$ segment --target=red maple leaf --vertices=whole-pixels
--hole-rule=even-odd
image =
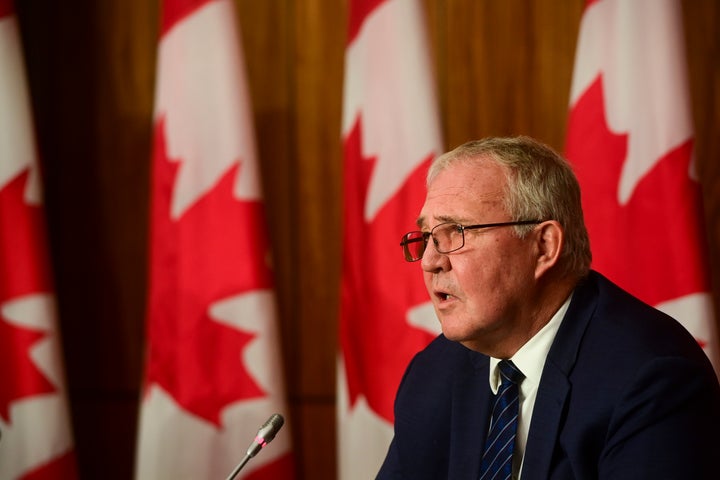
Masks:
[[[0,19],[7,16],[15,14],[14,13],[14,9],[13,0],[0,0]]]
[[[609,129],[604,110],[603,76],[599,76],[578,101],[569,118],[566,152],[574,166],[583,191],[583,206],[593,252],[593,266],[627,290],[652,305],[694,293],[709,291],[709,279],[702,263],[705,244],[702,219],[700,185],[689,177],[688,169],[692,151],[692,139],[665,154],[637,184],[627,204],[620,205],[618,198],[621,171],[626,158],[627,146],[627,134],[614,135]]]
[[[349,3],[350,11],[348,17],[349,21],[348,28],[348,44],[352,43],[369,14],[371,13],[383,3],[384,3],[388,0],[354,0]]]
[[[432,334],[407,324],[408,309],[429,301],[418,264],[405,263],[399,244],[400,238],[406,231],[414,229],[414,220],[424,201],[425,189],[424,177],[430,158],[421,163],[405,182],[403,186],[378,212],[371,222],[366,222],[364,215],[368,186],[377,159],[363,158],[361,151],[362,128],[358,120],[345,141],[344,208],[343,266],[340,337],[345,363],[351,406],[360,394],[365,395],[370,407],[389,422],[393,421],[393,400],[402,375],[412,356],[434,338]]]
[[[174,27],[178,23],[209,3],[214,0],[174,0],[172,1],[166,1],[162,2],[161,16],[160,18],[161,36],[162,36]]]
[[[41,207],[28,205],[24,200],[24,192],[29,173],[26,169],[0,190],[0,308],[8,301],[34,294],[51,292],[43,209]],[[44,332],[8,324],[0,312],[0,403],[0,417],[9,422],[9,405],[13,402],[30,396],[56,392],[55,388],[38,369],[29,357],[30,348],[45,336]]]
[[[212,190],[199,199],[177,219],[170,218],[170,207],[177,165],[167,157],[164,121],[159,121],[155,130],[154,179],[150,257],[150,287],[148,320],[149,352],[147,383],[157,383],[172,396],[186,410],[218,426],[220,410],[234,401],[260,397],[265,395],[247,371],[241,360],[242,351],[255,335],[218,323],[209,316],[209,307],[217,301],[244,293],[272,287],[271,273],[266,263],[268,248],[262,202],[256,201],[240,201],[233,197],[233,182],[240,172],[237,163],[222,176]]]
[[[73,479],[78,478],[77,466],[76,461],[76,456],[73,449],[53,459],[47,463],[41,465],[35,469],[27,472],[19,480],[44,480]]]

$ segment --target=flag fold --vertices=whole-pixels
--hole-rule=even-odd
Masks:
[[[140,480],[226,478],[241,460],[259,427],[275,412],[287,416],[269,243],[242,48],[233,0],[166,0],[162,2],[161,35],[158,48],[152,163],[149,287],[147,321],[147,362],[140,413],[135,477]],[[247,464],[237,478],[295,478],[288,425],[264,451]]]
[[[719,372],[717,335],[710,290],[707,250],[700,185],[695,171],[693,154],[694,140],[687,81],[681,3],[675,0],[598,0],[587,3],[581,22],[570,97],[570,109],[566,142],[566,155],[575,167],[583,193],[583,206],[593,251],[593,267],[639,298],[678,319],[695,337]]]

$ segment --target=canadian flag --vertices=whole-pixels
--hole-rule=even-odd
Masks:
[[[42,193],[42,188],[18,25],[11,0],[0,0],[0,143],[0,479],[77,479],[74,450],[69,419],[66,386],[56,314],[57,310],[51,276]]]
[[[719,373],[717,333],[711,300],[700,187],[695,173],[693,159],[693,129],[691,120],[680,2],[675,0],[600,0],[588,2],[581,21],[571,93],[566,154],[575,167],[583,192],[583,204],[593,252],[593,266],[630,292],[679,320],[697,338]]]
[[[421,7],[419,0],[350,0],[349,37],[345,61],[345,82],[342,127],[344,146],[344,219],[340,333],[341,350],[338,368],[338,454],[339,478],[343,480],[373,478],[379,469],[393,434],[393,401],[403,373],[411,358],[437,335],[440,329],[424,286],[419,265],[405,263],[399,244],[400,238],[407,231],[416,229],[415,220],[424,201],[426,169],[429,163],[442,149],[430,56]]]
[[[243,458],[259,427],[273,414],[286,412],[269,247],[242,51],[233,0],[163,0],[156,83],[154,143],[151,192],[150,265],[147,323],[147,364],[141,405],[136,462],[136,479],[225,479]],[[295,478],[289,431],[286,427],[269,446],[242,470],[238,478]]]

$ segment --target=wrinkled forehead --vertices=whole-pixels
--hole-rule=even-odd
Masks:
[[[487,221],[503,221],[507,217],[505,202],[507,179],[505,170],[502,166],[490,161],[484,162],[459,162],[448,166],[437,174],[428,185],[426,198],[417,222],[420,227],[429,227],[444,221],[454,221],[459,223]]]

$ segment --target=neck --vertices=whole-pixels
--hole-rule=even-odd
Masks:
[[[474,345],[465,345],[470,348],[496,358],[510,358],[548,323],[567,299],[577,284],[577,280],[568,276],[559,277],[555,276],[551,278],[543,279],[536,284],[537,288],[524,302],[528,308],[524,311],[520,312],[519,316],[525,320],[517,324],[514,332],[503,332],[503,340],[494,342],[487,342],[484,346]]]

